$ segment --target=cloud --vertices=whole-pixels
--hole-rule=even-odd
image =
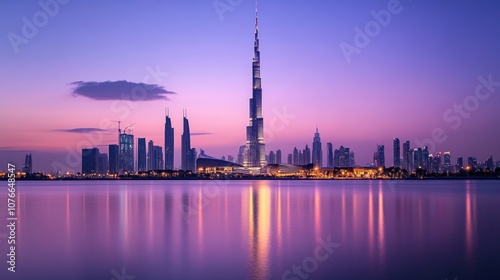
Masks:
[[[167,99],[167,95],[171,94],[175,94],[175,92],[165,90],[164,87],[154,84],[136,83],[123,80],[121,81],[113,81],[97,82],[91,81],[87,82],[81,81],[76,81],[69,84],[73,85],[72,94],[74,96],[81,96],[96,100],[118,100],[141,101],[145,101]]]
[[[215,133],[205,132],[201,132],[197,133],[190,133],[191,136],[197,136],[210,135]]]
[[[52,131],[60,132],[77,133],[85,133],[104,132],[108,132],[109,130],[97,128],[73,128],[71,129],[57,129]]]

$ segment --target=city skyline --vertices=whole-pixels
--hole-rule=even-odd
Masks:
[[[288,6],[261,2],[264,56],[262,70],[266,92],[262,115],[266,118],[266,144],[268,151],[280,149],[285,157],[295,146],[301,147],[310,144],[315,123],[321,128],[323,142],[350,147],[356,154],[359,165],[368,164],[376,144],[391,147],[393,136],[412,143],[411,149],[428,143],[416,144],[417,140],[431,139],[441,129],[433,152],[452,150],[452,158],[474,156],[480,161],[500,157],[498,132],[495,121],[500,119],[498,89],[485,100],[478,99],[478,108],[467,112],[467,118],[449,112],[457,104],[475,105],[473,97],[478,86],[483,85],[481,95],[488,91],[488,80],[500,81],[500,73],[494,51],[500,44],[498,40],[476,34],[494,34],[498,21],[490,11],[498,4],[491,1],[475,4],[463,4],[450,8],[460,14],[482,11],[484,15],[481,19],[474,18],[466,23],[457,21],[459,17],[453,13],[446,18],[449,22],[437,18],[421,4],[401,2],[402,12],[393,15],[391,20],[361,53],[352,56],[352,61],[348,64],[339,46],[342,42],[352,43],[356,26],[362,27],[373,20],[371,10],[378,12],[387,8],[387,1],[354,5],[345,4],[345,9],[357,11],[357,16],[346,17],[334,9],[339,4],[325,2],[323,11],[306,3],[294,2]],[[192,145],[216,156],[235,155],[245,136],[243,130],[249,105],[245,103],[251,83],[248,73],[253,15],[250,1],[238,5],[221,20],[211,4],[197,5],[191,16],[200,15],[208,26],[188,25],[187,30],[197,33],[187,35],[181,30],[163,31],[180,40],[185,51],[174,47],[161,50],[156,46],[168,46],[161,40],[142,48],[154,52],[152,56],[132,51],[138,43],[124,44],[123,51],[105,61],[113,65],[95,69],[99,64],[96,58],[110,53],[115,47],[106,44],[102,49],[90,49],[88,62],[70,56],[85,51],[85,45],[74,45],[78,41],[63,28],[66,22],[74,30],[79,30],[71,16],[77,8],[90,9],[92,4],[71,3],[60,6],[58,14],[15,54],[8,40],[3,41],[2,51],[9,69],[2,77],[4,98],[11,106],[2,112],[3,119],[12,121],[1,123],[2,131],[9,131],[9,136],[2,139],[0,150],[2,161],[22,162],[25,153],[33,153],[33,171],[50,171],[51,162],[57,161],[67,165],[68,148],[78,153],[84,148],[116,144],[116,122],[102,130],[101,120],[119,120],[124,124],[136,123],[133,135],[163,143],[163,107],[170,107],[173,128],[178,127],[175,142],[180,141],[180,108],[190,109]],[[131,102],[119,101],[119,110],[113,110],[114,100],[103,100],[85,93],[91,80],[100,85],[105,81],[126,81],[159,85],[159,97],[168,96],[169,100],[156,99]],[[123,12],[132,10],[135,4],[104,3],[95,24],[83,19],[86,27],[105,26],[107,31],[116,23],[122,23]],[[13,6],[1,31],[19,33],[23,23],[20,19],[42,9],[36,3]],[[423,14],[428,24],[437,23],[437,31],[420,32],[418,19]],[[100,132],[103,138],[95,145],[78,146],[95,135],[86,136],[85,132]],[[184,4],[168,2],[171,12],[189,9]],[[421,45],[406,44],[409,33],[413,34]],[[46,64],[50,58],[50,71],[37,72],[37,66]],[[126,32],[117,30],[117,43],[127,40]],[[82,67],[66,69],[61,62],[65,60]],[[419,54],[419,62],[400,49],[406,49]],[[294,30],[310,42],[296,42]],[[117,15],[108,19],[105,14],[117,7]],[[44,134],[43,141],[33,142],[34,135]],[[386,164],[392,164],[391,152],[386,151]],[[94,32],[105,43],[106,32]],[[190,58],[191,64],[180,67],[182,59]],[[120,56],[133,55],[134,59],[121,61]],[[458,36],[446,29],[453,24]],[[195,37],[202,46],[190,46]],[[180,166],[180,156],[175,156],[175,166]],[[336,15],[336,24],[330,24],[331,15]],[[273,120],[279,129],[268,129]],[[142,11],[135,17],[144,19],[146,12]],[[438,2],[424,4],[442,8]],[[216,44],[206,44],[211,38],[218,40]],[[281,115],[294,116],[282,121]],[[173,154],[180,155],[180,144]],[[22,78],[31,80],[29,84],[22,83]],[[82,35],[90,35],[87,30],[82,29]],[[285,19],[294,15],[295,22]],[[184,23],[189,19],[174,18]],[[156,19],[144,24],[158,23]],[[460,48],[455,42],[464,43]]]

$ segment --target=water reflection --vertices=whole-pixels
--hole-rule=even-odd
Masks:
[[[465,226],[465,240],[467,256],[467,261],[470,267],[473,260],[475,242],[476,222],[476,202],[473,188],[470,181],[466,181],[466,189],[465,196],[466,194],[465,205],[465,215],[466,219]]]
[[[465,182],[452,188],[429,185],[412,185],[394,190],[387,188],[384,181],[317,181],[235,181],[222,187],[210,181],[162,182],[153,181],[145,183],[128,182],[121,186],[38,186],[22,191],[18,197],[19,213],[19,250],[25,267],[38,268],[41,279],[75,279],[70,271],[79,271],[83,279],[94,279],[97,274],[111,279],[110,270],[125,267],[140,279],[280,279],[283,272],[314,254],[318,238],[330,236],[332,241],[341,245],[328,260],[320,264],[310,279],[326,279],[335,274],[336,279],[391,278],[387,273],[397,271],[401,266],[411,270],[420,279],[437,279],[441,270],[453,270],[471,276],[462,278],[478,278],[478,256],[486,252],[495,245],[491,240],[483,247],[479,246],[480,234],[500,236],[500,225],[491,219],[500,215],[500,210],[495,203],[500,199],[500,191],[480,192],[475,182]],[[435,271],[422,269],[448,257],[456,266],[444,262]],[[488,232],[478,230],[478,217],[488,222]],[[16,275],[14,279],[27,279],[33,276],[27,270]],[[53,271],[60,271],[60,277],[52,277]],[[5,213],[0,212],[0,218],[5,219]],[[482,197],[482,204],[476,203]]]

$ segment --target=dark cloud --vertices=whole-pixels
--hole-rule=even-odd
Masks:
[[[76,87],[72,91],[73,96],[82,96],[96,100],[119,100],[144,101],[166,99],[168,94],[175,94],[175,92],[165,90],[164,87],[154,84],[137,83],[126,81],[114,81],[96,82],[92,81],[88,82],[80,81],[76,81],[69,84]]]
[[[109,132],[109,130],[97,128],[73,128],[71,129],[62,129],[52,130],[58,132],[79,133],[85,133],[104,132]]]
[[[197,136],[210,135],[215,133],[204,132],[201,132],[197,133],[190,133],[191,136]]]

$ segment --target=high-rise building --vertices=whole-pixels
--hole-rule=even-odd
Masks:
[[[495,170],[495,166],[496,168],[493,158],[493,156],[491,156],[487,159],[489,160],[486,160],[485,164],[485,168],[491,170]]]
[[[293,163],[292,158],[292,154],[288,154],[287,159],[287,164],[292,164]]]
[[[400,146],[400,142],[399,138],[394,138],[393,141],[393,157],[394,167],[400,168],[401,166],[401,159]]]
[[[138,162],[137,167],[139,172],[143,171],[147,171],[146,158],[146,139],[144,138],[138,138],[138,154],[137,159],[138,157]]]
[[[458,169],[462,169],[464,167],[463,164],[463,157],[458,157],[457,160],[457,167]]]
[[[378,145],[377,148],[377,153],[376,151],[377,157],[377,167],[385,167],[385,150],[384,145]]]
[[[355,165],[355,156],[354,151],[351,151],[349,154],[349,167],[354,167]]]
[[[351,167],[351,157],[350,148],[345,147],[344,149],[343,158],[344,162],[343,166],[346,167]]]
[[[316,126],[316,131],[314,137],[313,136],[312,162],[315,166],[322,167],[322,147],[320,135],[318,131],[318,129]]]
[[[451,168],[452,167],[451,164],[451,152],[449,151],[444,153],[444,170],[450,172],[448,171],[452,171]]]
[[[128,134],[124,129],[124,132],[119,134],[119,156],[120,160],[119,163],[119,167],[120,173],[126,173],[134,172],[134,134]]]
[[[165,160],[165,170],[173,170],[174,168],[174,129],[172,126],[171,120],[168,114],[165,118],[164,138]]]
[[[279,148],[276,152],[276,164],[281,164],[282,162],[282,154],[280,149]]]
[[[410,146],[410,141],[405,141],[407,142],[403,143],[403,169],[408,170],[410,170],[410,162],[412,161],[411,157]]]
[[[330,168],[334,167],[334,160],[333,147],[331,142],[328,142],[327,145],[327,167]]]
[[[412,150],[413,156],[413,162],[412,162],[410,170],[415,170],[419,168],[422,168],[422,155],[423,153],[422,148],[416,148]]]
[[[296,165],[300,164],[299,163],[299,159],[298,150],[295,146],[294,148],[293,153],[293,161],[292,163]]]
[[[245,164],[244,163],[245,146],[246,147],[245,145],[241,145],[239,148],[238,156],[237,159],[237,163],[241,165]]]
[[[109,158],[109,172],[113,174],[117,174],[119,170],[119,146],[115,144],[111,144],[108,148]]]
[[[154,167],[154,154],[153,156],[154,150],[154,144],[153,140],[151,140],[148,142],[147,157],[147,170],[155,170]]]
[[[85,148],[83,149],[82,150],[82,174],[93,174],[97,173],[98,169],[98,163],[99,149],[97,148],[91,148],[89,149]]]
[[[475,157],[468,157],[468,166],[471,168],[477,168],[477,158]]]
[[[299,160],[299,165],[304,165],[305,163],[304,153],[303,151],[299,151],[299,158],[298,156]]]
[[[196,168],[195,166],[196,158],[196,150],[193,148],[191,148],[190,140],[190,136],[189,121],[188,121],[186,113],[185,112],[183,119],[183,132],[181,140],[181,169],[186,171],[189,170],[194,172]]]
[[[310,148],[306,145],[303,153],[304,155],[304,164],[306,165],[311,163],[311,152]]]
[[[276,157],[274,152],[272,151],[270,151],[269,155],[269,159],[268,163],[271,164],[276,164]]]
[[[249,114],[250,119],[246,131],[246,148],[244,164],[245,167],[262,167],[266,165],[265,158],[265,154],[264,129],[262,111],[262,92],[260,70],[260,57],[258,25],[258,14],[256,9],[255,35],[254,48],[254,56],[252,64],[253,82],[252,98],[250,99]]]
[[[108,154],[104,153],[99,153],[98,156],[97,169],[97,173],[100,174],[105,174],[108,172],[109,162],[108,158]]]
[[[23,165],[22,171],[27,174],[33,173],[32,172],[32,157],[31,153],[25,155],[25,161]]]
[[[429,170],[429,165],[430,167],[429,160],[429,150],[427,146],[424,146],[423,150],[422,148],[422,168],[426,170]]]
[[[154,145],[153,147],[152,154],[152,166],[151,170],[161,170],[163,167],[164,166],[163,161],[163,154],[162,147]]]
[[[234,162],[234,157],[232,155],[228,155],[228,160],[226,161],[233,162]]]

